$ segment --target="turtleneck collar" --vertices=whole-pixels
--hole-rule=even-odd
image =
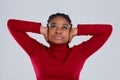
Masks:
[[[55,44],[51,42],[49,42],[50,46],[48,49],[49,54],[50,52],[49,57],[50,55],[52,59],[55,59],[59,61],[63,61],[66,60],[67,56],[68,58],[70,48],[68,48],[68,43],[60,44]]]
[[[49,50],[50,49],[54,51],[61,51],[65,50],[69,48],[68,45],[68,43],[58,44],[54,44],[56,43],[49,42],[50,46]]]

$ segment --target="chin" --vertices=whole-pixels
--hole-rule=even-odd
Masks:
[[[64,44],[68,42],[58,41],[53,42],[56,44]]]
[[[64,44],[69,42],[65,40],[64,40],[48,40],[51,42],[55,44]]]

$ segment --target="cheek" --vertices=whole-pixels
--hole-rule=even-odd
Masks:
[[[69,34],[71,33],[67,32],[65,34],[64,32],[64,36],[67,40],[69,38]]]
[[[53,31],[49,31],[48,33],[48,37],[51,38],[54,34],[54,32]]]

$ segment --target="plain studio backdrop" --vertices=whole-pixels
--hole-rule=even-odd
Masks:
[[[7,23],[8,19],[12,18],[25,20],[39,22],[43,23],[41,24],[45,26],[46,26],[47,20],[49,16],[51,14],[59,12],[68,14],[71,17],[72,21],[74,27],[76,27],[78,23],[81,24],[90,24],[99,23],[112,24],[113,28],[113,31],[111,36],[102,48],[98,50],[95,54],[88,58],[84,66],[80,76],[82,80],[120,80],[120,35],[120,6],[120,1],[118,0],[0,0],[0,51],[0,80],[35,80],[35,74],[32,65],[28,56],[22,48],[18,45],[9,32],[7,28]],[[77,44],[83,41],[88,39],[88,37],[83,36],[85,37],[75,37],[69,46],[73,46],[73,44]],[[39,41],[45,44],[46,45],[48,45],[40,34],[32,34],[30,33],[29,35]]]

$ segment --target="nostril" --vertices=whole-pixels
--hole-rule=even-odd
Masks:
[[[59,30],[58,28],[55,32],[58,34],[62,33],[61,32],[60,28]]]

